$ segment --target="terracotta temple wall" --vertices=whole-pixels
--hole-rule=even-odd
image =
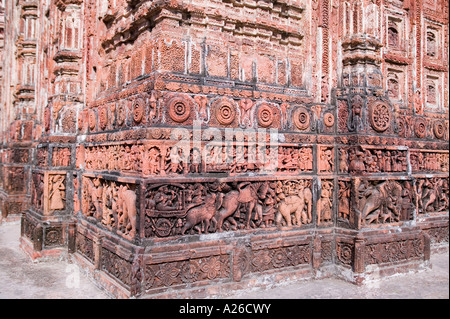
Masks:
[[[1,172],[0,197],[3,220],[22,218],[21,247],[36,259],[68,253],[116,297],[157,296],[179,297],[224,294],[232,290],[289,280],[335,276],[359,284],[379,275],[386,276],[429,266],[430,252],[448,248],[449,177],[448,2],[440,0],[300,0],[284,1],[244,0],[173,1],[125,0],[44,0],[5,2],[0,13],[5,15],[4,36],[1,99]]]

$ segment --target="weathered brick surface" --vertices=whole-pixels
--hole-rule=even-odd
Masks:
[[[449,131],[448,104],[448,4],[444,1],[340,1],[336,0],[230,1],[69,0],[21,1],[0,5],[0,18],[1,88],[0,207],[3,219],[22,215],[24,248],[37,258],[67,248],[118,296],[149,295],[172,296],[166,292],[176,288],[173,296],[181,296],[191,288],[201,294],[229,286],[258,285],[258,279],[268,275],[272,280],[302,276],[335,275],[362,284],[377,266],[385,276],[426,264],[430,253],[448,244],[449,179],[448,152]]]

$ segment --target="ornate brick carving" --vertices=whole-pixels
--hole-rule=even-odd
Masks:
[[[383,132],[387,130],[391,123],[392,119],[392,115],[388,104],[380,101],[374,101],[369,106],[369,116],[371,124],[374,129],[379,132]]]
[[[239,282],[246,286],[262,273],[275,278],[280,273],[317,276],[328,271],[343,271],[356,281],[364,279],[367,265],[408,267],[427,259],[430,242],[449,242],[444,232],[449,211],[448,162],[448,4],[444,1],[359,0],[269,1],[175,1],[123,0],[117,1],[59,0],[48,6],[37,1],[21,1],[0,9],[0,21],[4,21],[4,45],[0,47],[4,67],[0,69],[1,89],[0,122],[0,204],[3,218],[10,212],[23,214],[23,234],[41,254],[66,245],[101,276],[117,294],[176,293],[180,290]]]

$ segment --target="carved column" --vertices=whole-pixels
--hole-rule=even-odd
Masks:
[[[74,174],[78,112],[81,108],[83,97],[81,84],[83,75],[81,66],[82,50],[81,0],[54,0],[49,3],[41,3],[38,9],[40,13],[39,19],[42,31],[39,44],[43,51],[43,57],[37,67],[41,70],[37,89],[39,93],[38,97],[41,109],[40,118],[43,130],[35,150],[36,156],[36,161],[31,172],[31,190],[32,206],[25,214],[25,218],[34,223],[47,225],[44,229],[44,239],[41,254],[37,257],[56,251],[63,251],[67,249],[67,242],[70,241],[69,250],[75,249],[75,235],[72,222],[74,206],[74,181],[78,176]],[[25,235],[23,239],[23,245],[27,245],[28,240]]]
[[[21,0],[16,3],[10,2],[5,3],[5,17],[7,21],[5,32],[5,39],[9,45],[8,50],[3,56],[2,79],[1,99],[2,107],[2,123],[1,127],[2,135],[1,175],[4,182],[0,186],[0,209],[2,213],[0,219],[13,220],[19,219],[22,211],[29,208],[30,202],[30,188],[31,166],[33,162],[33,154],[34,141],[39,130],[36,126],[36,95],[36,58],[37,36],[39,31],[38,14],[38,1],[25,1]],[[15,16],[19,18],[17,22],[11,23]]]
[[[425,250],[421,254],[429,248],[429,241],[423,240],[418,227],[411,227],[412,220],[418,221],[416,214],[421,210],[416,207],[417,185],[423,189],[432,189],[431,183],[425,188],[425,179],[418,184],[414,173],[416,160],[424,158],[425,154],[411,149],[416,143],[399,139],[410,137],[404,115],[408,114],[407,107],[402,101],[406,93],[399,83],[405,84],[399,65],[409,64],[408,60],[396,58],[402,49],[406,34],[406,28],[400,28],[406,23],[403,19],[411,18],[411,22],[418,21],[419,17],[407,16],[409,8],[401,7],[405,14],[396,16],[389,10],[385,10],[383,19],[381,1],[356,1],[344,2],[342,10],[341,40],[342,72],[339,86],[336,91],[338,126],[339,155],[338,162],[338,226],[355,230],[353,270],[357,275],[354,280],[359,281],[370,275],[366,273],[366,266],[373,263],[388,265],[388,259],[380,257],[374,247],[396,247],[399,243],[381,232],[384,226],[396,225],[402,228],[402,237],[413,244],[422,243]],[[426,120],[417,118],[421,125],[417,126],[418,136],[423,139],[426,135]],[[388,7],[399,7],[396,1],[389,1]],[[442,185],[446,184],[437,177],[432,183]],[[401,260],[404,256],[390,256],[389,260]],[[382,71],[388,68],[393,71],[386,77]],[[422,1],[417,1],[415,13],[422,6]],[[422,75],[419,70],[416,81],[420,83]],[[441,155],[426,154],[430,159]],[[420,62],[421,57],[415,56],[416,60]]]

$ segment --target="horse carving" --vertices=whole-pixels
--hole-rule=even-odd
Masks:
[[[255,219],[262,221],[262,206],[259,202],[265,199],[269,186],[268,181],[264,182],[244,182],[237,186],[238,190],[233,190],[224,195],[221,199],[221,203],[217,204],[219,209],[216,214],[215,219],[217,221],[216,226],[216,230],[220,232],[222,229],[223,222],[227,219],[235,227],[237,227],[237,223],[233,216],[239,209],[241,205],[246,205],[246,218],[245,225],[246,229],[250,229],[250,222],[252,218],[252,214],[255,213]]]

